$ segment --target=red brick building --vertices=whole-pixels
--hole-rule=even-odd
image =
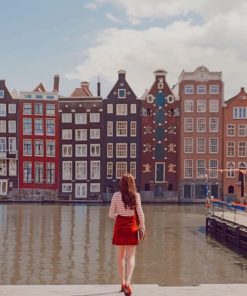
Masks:
[[[223,110],[224,119],[223,138],[224,147],[223,154],[224,159],[223,161],[224,165],[223,180],[223,191],[225,199],[237,198],[246,197],[247,191],[246,181],[247,159],[247,94],[243,87],[240,92],[235,96],[225,102]]]
[[[180,75],[179,80],[179,94],[181,106],[180,129],[179,161],[180,165],[179,177],[180,199],[185,201],[190,200],[202,199],[210,194],[217,198],[221,196],[222,177],[218,170],[223,167],[222,160],[222,141],[223,119],[222,111],[223,101],[223,85],[221,72],[210,72],[204,65],[196,68],[194,72],[187,72],[183,71]]]
[[[19,118],[19,155],[20,159],[19,172],[19,185],[20,189],[33,189],[56,190],[58,189],[59,174],[59,133],[58,110],[58,98],[59,76],[54,76],[54,90],[51,92],[47,92],[42,84],[40,84],[32,91],[24,91],[20,93]]]

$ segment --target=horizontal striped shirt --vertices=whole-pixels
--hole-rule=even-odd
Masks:
[[[115,192],[112,197],[111,203],[109,211],[109,216],[111,219],[115,219],[117,215],[124,216],[131,216],[135,215],[135,210],[129,209],[130,208],[125,209],[124,204],[122,200],[122,197],[121,192]],[[137,193],[136,200],[136,208],[140,223],[139,227],[145,229],[145,219],[144,214],[142,208],[141,202],[141,198],[139,193]]]

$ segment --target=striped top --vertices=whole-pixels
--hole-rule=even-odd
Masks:
[[[111,203],[109,211],[109,216],[111,219],[115,219],[117,215],[126,216],[131,216],[135,215],[135,210],[128,209],[130,208],[125,209],[124,204],[122,200],[122,197],[121,192],[115,192],[112,197]],[[141,198],[139,193],[137,193],[136,202],[136,208],[140,223],[139,227],[145,229],[145,219],[144,214],[142,208],[141,202]]]

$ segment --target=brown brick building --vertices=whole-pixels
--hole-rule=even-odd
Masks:
[[[210,72],[205,66],[199,66],[192,72],[187,72],[183,71],[180,75],[179,80],[179,93],[181,108],[179,159],[180,166],[179,177],[180,199],[184,201],[189,200],[193,200],[205,198],[207,194],[217,197],[221,196],[221,184],[222,177],[218,170],[222,168],[222,141],[223,117],[222,113],[223,97],[223,85],[221,72]]]
[[[224,148],[223,154],[224,160],[223,185],[223,191],[225,199],[239,199],[242,197],[246,196],[246,180],[247,158],[247,94],[243,87],[237,95],[225,102],[223,110],[224,120],[223,136]]]

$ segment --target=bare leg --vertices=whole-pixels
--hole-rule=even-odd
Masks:
[[[126,246],[127,268],[127,277],[126,284],[128,287],[131,283],[131,280],[135,265],[135,256],[136,246]]]
[[[121,283],[121,284],[125,284],[126,283],[125,278],[125,264],[126,250],[126,246],[117,246],[118,251],[117,258],[118,268],[119,276]]]

